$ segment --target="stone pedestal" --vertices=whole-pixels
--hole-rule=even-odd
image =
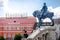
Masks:
[[[44,27],[44,28],[42,28],[41,30],[38,30],[38,29],[35,32],[32,33],[32,35],[30,35],[31,37],[29,37],[27,38],[28,40],[56,40],[56,33],[55,33],[55,27]],[[34,34],[36,32],[36,34]],[[34,36],[32,37],[32,36]],[[38,31],[38,32],[37,32]]]

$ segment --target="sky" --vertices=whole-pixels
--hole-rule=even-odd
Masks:
[[[41,10],[42,7],[44,2],[46,2],[47,6],[48,6],[48,10],[52,12],[54,12],[54,17],[58,18],[59,16],[60,18],[59,14],[60,16],[60,0],[3,0],[4,4],[4,7],[0,7],[0,16],[2,17],[6,15],[4,14],[27,14],[28,16],[32,16],[32,13],[36,10]],[[1,2],[0,4],[1,6]],[[0,1],[1,1],[2,0],[0,0]]]

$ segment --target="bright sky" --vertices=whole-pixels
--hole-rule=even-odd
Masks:
[[[0,7],[0,14],[1,12],[0,16],[4,16],[6,13],[11,14],[21,13],[19,14],[23,13],[27,13],[29,15],[27,16],[32,16],[32,13],[36,10],[40,10],[42,7],[44,2],[46,2],[48,7],[48,10],[54,12],[54,14],[55,16],[53,17],[60,17],[60,0],[3,0],[3,3],[4,1],[4,7]],[[1,1],[2,1],[2,0],[0,0]],[[1,6],[1,3],[0,4]],[[4,10],[3,11],[3,9],[4,9]]]

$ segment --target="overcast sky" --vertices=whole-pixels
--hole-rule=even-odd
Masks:
[[[0,7],[0,16],[4,16],[6,13],[10,14],[8,13],[12,14],[21,13],[19,14],[23,13],[27,13],[29,15],[27,16],[32,16],[32,13],[36,10],[40,10],[42,7],[44,2],[46,2],[48,7],[48,10],[54,12],[55,17],[59,17],[60,13],[60,0],[3,0],[3,1],[4,3],[3,2],[4,6],[5,7]],[[2,0],[0,0],[1,1],[2,1]],[[1,6],[1,3],[0,4]],[[3,11],[4,11],[4,12],[3,13]]]

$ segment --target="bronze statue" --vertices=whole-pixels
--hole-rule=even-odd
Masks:
[[[52,17],[54,16],[54,13],[53,12],[50,12],[47,10],[48,9],[46,3],[44,3],[43,7],[40,12],[40,10],[37,10],[33,12],[33,16],[38,18],[39,22],[37,23],[37,27],[39,27],[42,26],[42,19],[45,19],[45,18],[50,18],[50,20],[52,21],[52,24],[51,25],[48,25],[48,26],[53,26],[54,25],[54,21]],[[47,26],[47,25],[46,26]]]

